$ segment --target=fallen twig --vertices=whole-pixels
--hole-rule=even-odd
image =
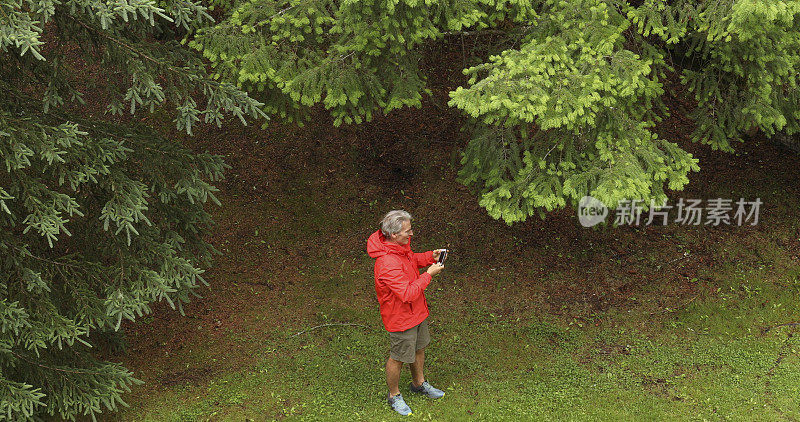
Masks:
[[[290,337],[291,338],[298,336],[304,333],[312,331],[317,329],[320,328],[328,326],[358,326],[366,328],[371,328],[367,326],[362,324],[352,323],[325,323],[327,324],[322,324],[302,331],[295,334]]]
[[[792,334],[790,332],[783,344],[780,348],[778,352],[778,356],[775,362],[771,368],[767,371],[766,375],[772,376],[779,365],[786,356],[786,349],[790,347],[790,339],[792,338]],[[800,324],[796,323],[789,323],[795,325],[800,325]],[[767,380],[767,386],[769,386],[769,380]],[[787,323],[782,325],[788,325]]]

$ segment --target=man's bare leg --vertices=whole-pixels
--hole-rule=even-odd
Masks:
[[[415,362],[410,364],[410,369],[412,377],[412,382],[415,387],[419,387],[425,380],[423,372],[424,363],[425,355],[425,348],[416,351],[415,358]]]
[[[388,387],[390,396],[394,396],[399,394],[399,383],[400,373],[402,368],[403,362],[394,359],[390,357],[387,361],[385,367],[387,387]]]

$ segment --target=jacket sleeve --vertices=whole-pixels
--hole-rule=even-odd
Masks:
[[[414,262],[417,268],[420,268],[434,264],[437,261],[433,257],[433,251],[429,251],[422,253],[414,253],[413,256]]]
[[[378,273],[378,281],[383,284],[395,295],[403,302],[410,303],[419,297],[431,281],[431,275],[426,272],[415,279],[411,280],[404,275],[401,265],[395,265],[391,262],[384,262]]]

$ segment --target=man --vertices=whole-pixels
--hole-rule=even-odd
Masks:
[[[403,363],[409,363],[413,382],[409,386],[410,391],[435,399],[444,396],[444,392],[431,386],[425,379],[423,372],[425,348],[430,342],[427,319],[429,312],[424,291],[431,281],[432,277],[442,271],[444,266],[437,262],[442,249],[420,253],[411,252],[410,240],[413,235],[411,224],[412,217],[407,211],[393,210],[386,214],[381,223],[381,228],[370,236],[367,243],[367,251],[371,257],[376,258],[374,271],[376,292],[379,303],[382,320],[390,338],[390,354],[385,367],[387,385],[389,390],[388,402],[394,411],[407,416],[411,411],[399,391],[399,378]],[[419,268],[429,266],[426,272],[420,275]]]

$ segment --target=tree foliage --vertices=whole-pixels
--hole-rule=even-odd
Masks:
[[[176,126],[190,134],[197,121],[220,122],[224,115],[262,117],[261,104],[233,85],[212,80],[200,56],[176,42],[210,20],[205,8],[199,1],[183,0],[9,0],[0,2],[0,184],[0,420],[23,420],[47,414],[68,419],[115,409],[122,400],[119,395],[138,382],[127,369],[118,364],[98,360],[91,354],[95,334],[118,330],[123,319],[131,320],[150,311],[151,303],[162,300],[179,309],[203,280],[202,274],[215,250],[202,239],[212,221],[203,204],[215,200],[213,182],[220,179],[226,166],[220,156],[194,153],[145,127],[96,116],[81,105],[87,100],[108,105],[110,115],[145,109],[173,115]]]
[[[463,31],[501,33],[484,63],[464,69],[469,83],[452,91],[449,104],[469,116],[470,141],[463,152],[461,181],[481,188],[481,204],[494,217],[513,224],[539,212],[577,204],[584,195],[591,195],[612,206],[622,199],[666,200],[666,189],[681,190],[688,182],[688,173],[699,170],[698,161],[675,143],[659,137],[652,128],[668,111],[663,99],[666,77],[676,73],[697,104],[691,114],[698,126],[691,139],[728,152],[747,130],[757,127],[769,135],[781,130],[789,134],[800,132],[797,82],[800,71],[800,0],[724,0],[720,1],[652,0],[629,2],[622,0],[423,0],[242,0],[223,2],[230,10],[223,22],[199,32],[191,44],[215,64],[217,77],[237,83],[267,103],[270,111],[290,119],[301,119],[307,107],[320,103],[335,116],[337,124],[355,122],[404,106],[420,106],[426,80],[418,65],[422,45]]]

